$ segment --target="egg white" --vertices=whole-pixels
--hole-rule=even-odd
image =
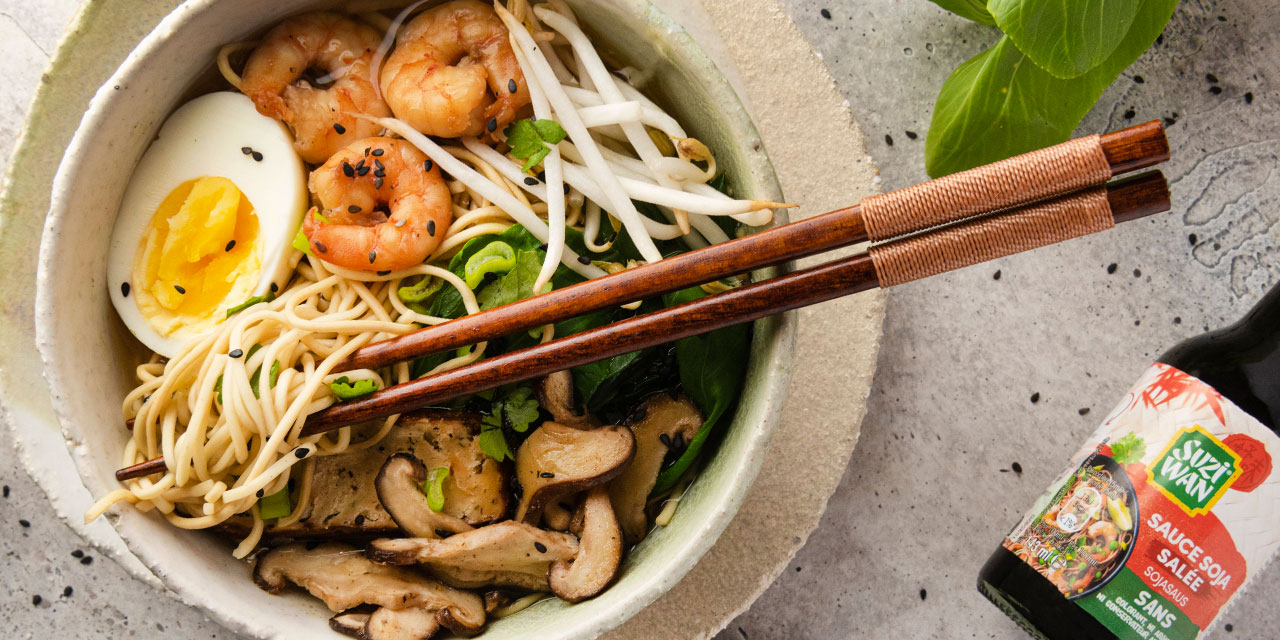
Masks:
[[[139,310],[131,277],[139,244],[161,202],[180,184],[207,176],[229,178],[249,200],[258,219],[262,263],[252,295],[266,295],[273,283],[282,288],[288,279],[291,244],[308,205],[306,167],[294,149],[292,137],[282,123],[258,113],[251,99],[239,93],[221,92],[201,96],[184,104],[167,119],[158,135],[139,161],[124,195],[111,237],[107,271],[112,303],[129,330],[147,347],[166,357],[173,357],[185,343],[201,335],[193,330],[181,329],[168,336],[159,335]],[[242,151],[246,147],[262,155],[260,161]],[[126,297],[121,284],[130,283],[130,293]],[[221,314],[224,305],[213,311]]]

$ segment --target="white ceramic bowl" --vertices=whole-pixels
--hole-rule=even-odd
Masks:
[[[111,311],[104,274],[109,233],[131,170],[165,118],[209,71],[218,46],[260,31],[288,14],[326,4],[303,0],[192,0],[173,11],[133,52],[95,96],[57,172],[40,254],[36,307],[37,340],[56,411],[83,482],[98,497],[118,486],[112,477],[126,440],[119,413],[120,400],[133,385],[131,371],[144,352]],[[770,319],[757,322],[743,399],[719,449],[685,497],[671,525],[653,533],[627,557],[617,582],[599,597],[573,606],[552,599],[487,627],[484,638],[587,638],[615,627],[673,586],[703,555],[732,518],[757,473],[784,397],[791,365],[794,323]],[[683,30],[645,0],[569,0],[581,20],[607,51],[652,79],[642,88],[666,104],[692,133],[710,145],[739,195],[779,201],[783,198],[753,125],[726,80]],[[178,530],[154,515],[117,507],[108,516],[132,552],[181,598],[238,633],[258,638],[329,637],[328,613],[319,602],[303,594],[269,597],[250,582],[248,565],[231,559],[227,542],[207,533]]]

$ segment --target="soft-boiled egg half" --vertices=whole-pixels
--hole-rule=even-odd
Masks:
[[[308,204],[305,166],[295,151],[290,133],[278,121],[258,113],[251,99],[239,93],[219,92],[193,99],[170,116],[138,164],[127,187],[113,231],[108,258],[108,281],[114,306],[130,331],[149,348],[165,357],[174,357],[185,343],[208,332],[228,317],[227,311],[256,296],[268,296],[285,285],[290,271],[291,244]]]

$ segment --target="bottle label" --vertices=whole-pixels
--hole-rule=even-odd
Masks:
[[[1280,544],[1280,480],[1272,471],[1273,459],[1280,455],[1280,439],[1265,426],[1203,382],[1175,368],[1157,363],[1151,367],[1073,459],[1074,465],[1056,481],[1007,537],[1003,546],[1022,559],[1121,639],[1180,640],[1194,638],[1207,629],[1236,593],[1266,565]]]

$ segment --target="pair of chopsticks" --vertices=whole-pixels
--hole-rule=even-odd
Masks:
[[[1086,137],[896,191],[872,196],[855,205],[446,322],[358,349],[337,370],[383,366],[492,339],[581,315],[863,242],[874,243],[865,252],[491,358],[453,370],[389,387],[364,397],[332,406],[309,416],[301,434],[307,436],[432,405],[454,398],[520,381],[878,287],[887,287],[1110,228],[1116,224],[1170,209],[1168,184],[1158,170],[1108,184],[1113,177],[1153,166],[1168,159],[1169,149],[1163,126],[1157,120],[1104,135]],[[162,457],[116,471],[120,482],[166,470]]]

